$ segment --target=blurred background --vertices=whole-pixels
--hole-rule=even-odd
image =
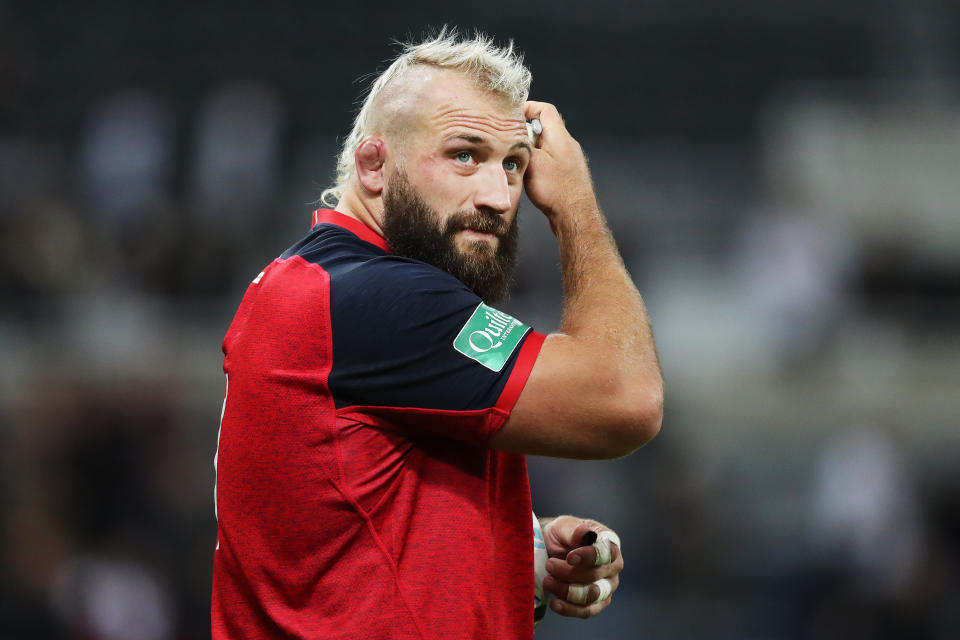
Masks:
[[[589,155],[602,205],[652,316],[667,384],[664,429],[655,441],[629,458],[601,463],[529,458],[535,511],[593,516],[620,531],[628,564],[613,606],[591,622],[548,616],[537,638],[947,639],[960,637],[960,4],[949,0],[544,2],[504,6],[354,2],[334,10],[316,2],[232,3],[0,2],[0,637],[165,640],[208,637],[211,565],[215,534],[212,463],[223,391],[221,340],[248,281],[304,233],[364,86],[397,50],[389,43],[446,23],[516,40],[534,74],[532,98],[555,102]],[[555,242],[539,212],[522,207],[521,263],[508,311],[544,332],[557,327],[561,301]]]

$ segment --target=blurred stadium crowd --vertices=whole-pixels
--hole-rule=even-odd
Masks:
[[[212,461],[223,389],[219,344],[245,286],[260,268],[299,237],[332,170],[337,140],[346,134],[362,76],[383,67],[392,37],[419,36],[426,25],[458,24],[516,40],[534,71],[533,98],[556,102],[589,155],[602,204],[652,315],[668,389],[663,434],[643,451],[613,463],[529,459],[534,506],[539,515],[570,512],[606,521],[624,538],[627,567],[613,606],[592,622],[547,619],[537,636],[557,638],[960,638],[960,7],[946,0],[721,4],[658,1],[555,9],[555,3],[529,2],[521,15],[480,15],[435,3],[326,9],[294,2],[283,13],[248,2],[197,7],[183,3],[0,4],[0,629],[0,638],[179,639],[206,637],[214,530]],[[521,210],[521,262],[508,311],[545,332],[557,327],[561,297],[555,248],[547,226],[528,202]]]

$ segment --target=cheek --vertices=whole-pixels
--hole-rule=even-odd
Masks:
[[[457,173],[445,159],[430,157],[421,164],[419,192],[427,203],[442,209],[459,208],[470,199],[471,187],[469,177]]]
[[[442,178],[442,171],[443,167],[440,159],[429,157],[420,164],[420,174],[425,185],[433,185],[439,182]]]
[[[519,183],[510,185],[510,199],[513,206],[513,211],[514,215],[517,213],[523,193],[523,184],[521,180]]]

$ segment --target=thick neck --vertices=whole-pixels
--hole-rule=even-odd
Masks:
[[[343,195],[337,204],[334,210],[359,221],[379,235],[383,237],[382,222],[383,203],[380,194],[372,194],[364,189],[354,176],[348,183]]]

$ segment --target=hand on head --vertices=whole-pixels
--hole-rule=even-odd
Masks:
[[[567,130],[564,121],[555,106],[549,103],[529,101],[523,105],[524,117],[528,120],[538,119],[541,124],[541,133],[537,136],[530,163],[524,176],[526,192],[532,203],[551,219],[556,216],[573,215],[577,209],[586,206],[595,206],[596,202],[586,158],[580,145]]]

